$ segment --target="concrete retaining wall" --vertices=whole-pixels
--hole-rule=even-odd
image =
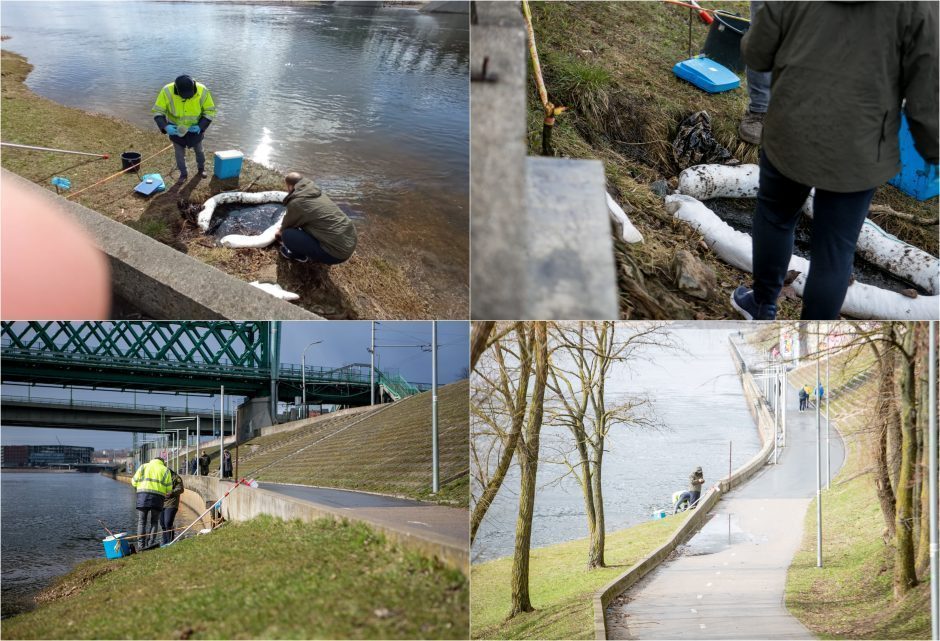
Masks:
[[[102,214],[59,196],[7,170],[2,170],[2,178],[33,196],[47,201],[55,210],[72,217],[93,236],[98,247],[105,255],[110,266],[112,289],[115,296],[129,301],[147,316],[156,319],[246,319],[323,320],[320,316],[274,297],[234,277],[178,251]]]
[[[376,409],[372,406],[363,406],[339,410],[318,416],[306,419],[301,419],[278,425],[267,426],[260,429],[260,436],[266,436],[279,433],[297,430],[307,426],[318,420],[357,414]]]
[[[253,489],[241,486],[222,502],[222,516],[229,521],[245,521],[261,515],[269,515],[285,520],[299,519],[308,522],[324,519],[359,521],[382,533],[389,540],[426,556],[436,558],[447,565],[469,574],[469,551],[436,540],[398,531],[365,519],[356,518],[347,511],[328,508],[259,488]],[[203,498],[204,502],[213,502],[235,485],[229,481],[221,481],[217,478],[184,476],[184,484]]]
[[[696,510],[673,534],[666,542],[594,595],[593,604],[595,640],[607,640],[605,612],[607,607],[614,598],[627,590],[663,562],[677,547],[690,538],[705,522],[711,509],[719,502],[723,494],[740,485],[760,470],[773,450],[773,417],[761,401],[757,386],[751,374],[744,369],[738,358],[733,358],[742,383],[744,396],[757,425],[763,445],[760,451],[740,468],[721,480],[704,494]]]

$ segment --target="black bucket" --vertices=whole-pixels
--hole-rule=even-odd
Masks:
[[[121,154],[122,169],[127,170],[131,169],[138,170],[141,162],[141,153],[129,151]]]
[[[737,73],[744,72],[745,66],[741,59],[740,46],[742,38],[749,28],[749,22],[739,17],[723,12],[716,12],[704,45],[702,51],[707,57]]]

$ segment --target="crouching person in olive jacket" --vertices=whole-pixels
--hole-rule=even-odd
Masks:
[[[313,181],[294,171],[285,176],[288,194],[284,200],[287,210],[276,236],[281,243],[280,252],[286,258],[300,262],[310,262],[328,264],[344,263],[353,253],[357,244],[357,235],[354,223],[349,218]]]

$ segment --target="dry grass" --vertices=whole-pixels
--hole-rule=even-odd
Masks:
[[[175,163],[171,148],[143,165],[145,173],[160,173],[168,183],[168,190],[147,199],[132,192],[138,181],[136,174],[123,175],[77,196],[73,200],[245,281],[275,278],[284,288],[302,295],[297,304],[329,318],[465,318],[470,294],[458,263],[452,273],[433,270],[422,257],[427,245],[415,246],[414,229],[378,229],[377,224],[360,225],[358,250],[348,262],[328,268],[286,264],[274,248],[241,250],[220,248],[180,215],[178,201],[200,203],[222,191],[283,189],[282,175],[246,159],[240,178],[222,181],[215,178],[201,180],[192,173],[189,181],[177,187]],[[72,180],[72,194],[120,170],[120,153],[127,150],[139,151],[145,159],[167,146],[169,140],[154,129],[145,131],[125,121],[64,106],[33,94],[23,83],[33,67],[19,54],[2,50],[2,119],[0,129],[4,141],[43,146],[111,154],[108,160],[4,148],[1,166],[51,190],[51,177],[61,175]],[[454,287],[441,288],[439,281],[445,277]],[[444,257],[453,252],[434,247]],[[190,152],[186,161],[192,166],[194,160]]]
[[[711,115],[714,136],[744,163],[757,162],[757,147],[738,141],[737,126],[748,102],[746,89],[709,95],[676,78],[670,69],[677,62],[688,57],[688,10],[656,2],[545,2],[533,4],[533,18],[542,65],[551,100],[571,109],[556,119],[552,143],[558,154],[576,158],[597,158],[604,162],[608,186],[616,199],[635,208],[629,217],[645,236],[645,243],[629,246],[615,239],[622,318],[715,319],[739,318],[727,300],[733,287],[749,282],[751,276],[722,262],[687,225],[674,221],[665,211],[662,200],[649,187],[654,180],[667,180],[674,189],[677,171],[670,148],[681,118],[704,108]],[[716,272],[718,287],[714,295],[702,301],[677,289],[670,266],[677,249],[685,249]],[[874,216],[874,220],[902,239],[937,254],[938,248],[937,227]],[[878,189],[874,201],[928,220],[937,220],[937,199],[922,204],[889,186]],[[542,109],[533,88],[529,93],[528,140],[530,153],[537,154],[541,151]],[[799,318],[800,302],[782,298],[779,302],[779,319]],[[695,54],[704,42],[708,27],[696,19],[692,23],[692,47]],[[710,5],[749,16],[748,2],[724,2]]]

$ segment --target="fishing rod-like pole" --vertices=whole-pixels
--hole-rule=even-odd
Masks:
[[[105,159],[109,159],[109,154],[101,154],[54,148],[50,148],[5,142],[0,142],[0,146],[39,151],[43,151],[69,154],[90,156]]]

